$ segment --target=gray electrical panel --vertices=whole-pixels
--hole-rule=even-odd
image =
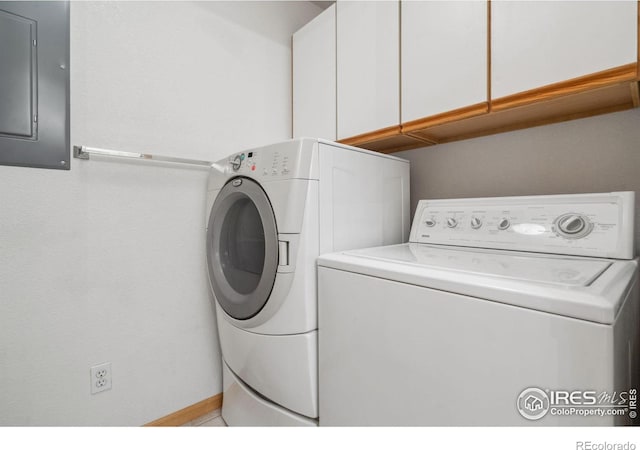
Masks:
[[[69,3],[56,1],[46,2],[32,2],[0,1],[0,165],[64,169],[69,169]]]

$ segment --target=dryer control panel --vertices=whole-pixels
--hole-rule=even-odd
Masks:
[[[573,255],[630,259],[634,253],[633,235],[634,229],[634,192],[618,192],[602,194],[587,194],[435,200],[420,200],[415,214],[410,237],[410,242],[440,244]]]
[[[249,173],[258,174],[262,168],[260,162],[260,151],[247,151],[231,155],[228,160],[230,166],[233,172],[245,174]]]
[[[227,162],[231,172],[263,181],[294,178],[310,178],[311,158],[310,151],[302,146],[301,142],[291,141],[278,146],[274,145],[236,153],[229,156]]]

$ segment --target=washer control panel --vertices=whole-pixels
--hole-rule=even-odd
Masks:
[[[603,194],[585,194],[545,196],[510,197],[438,200],[420,200],[415,214],[410,237],[410,242],[441,244],[574,255],[622,258],[632,258],[634,251],[633,241],[634,192],[618,192]]]

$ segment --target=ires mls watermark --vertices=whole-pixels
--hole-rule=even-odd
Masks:
[[[589,390],[558,390],[542,389],[535,387],[530,387],[523,390],[517,398],[517,409],[522,416],[529,420],[539,420],[547,415],[564,416],[574,415],[579,416],[628,416],[632,419],[637,418],[637,389],[631,389],[627,391],[612,392]]]

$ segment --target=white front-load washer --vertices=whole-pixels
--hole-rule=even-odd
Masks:
[[[283,142],[234,154],[213,166],[208,185],[207,259],[210,282],[215,300],[218,328],[223,359],[223,418],[229,425],[316,425],[318,416],[317,359],[317,282],[316,259],[320,254],[334,251],[405,242],[409,231],[409,163],[402,159],[321,140],[305,138]]]
[[[409,243],[333,254],[319,257],[319,367],[320,425],[430,425],[444,426],[607,425],[632,423],[638,410],[640,304],[637,259],[633,259],[634,192],[420,201],[415,214]]]

